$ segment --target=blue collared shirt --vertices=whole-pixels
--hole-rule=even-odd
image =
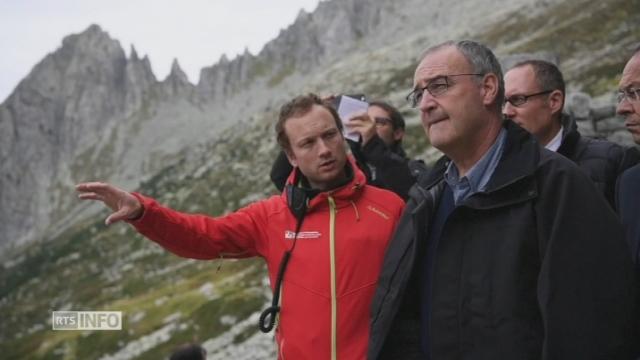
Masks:
[[[498,164],[502,154],[506,137],[506,130],[502,128],[494,143],[478,162],[472,166],[466,175],[460,178],[457,167],[451,162],[450,162],[444,175],[444,179],[450,187],[453,193],[454,201],[456,206],[469,197],[476,193],[484,191]]]

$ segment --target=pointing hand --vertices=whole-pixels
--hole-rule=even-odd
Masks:
[[[96,200],[101,201],[114,212],[106,218],[105,224],[108,225],[123,220],[128,220],[137,218],[141,216],[143,211],[142,205],[136,197],[125,191],[106,183],[98,182],[89,182],[76,185],[76,191],[79,192],[78,198],[85,200]]]

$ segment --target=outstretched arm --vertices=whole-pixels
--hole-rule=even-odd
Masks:
[[[94,200],[101,201],[114,212],[105,219],[105,224],[108,225],[123,220],[132,220],[138,218],[142,215],[143,211],[142,205],[138,199],[130,193],[116,187],[107,183],[99,182],[89,182],[76,185],[76,189],[79,193],[78,198],[85,200]]]
[[[236,258],[255,256],[263,253],[264,249],[263,233],[266,226],[264,222],[264,208],[260,202],[252,204],[231,214],[218,218],[204,215],[183,213],[158,204],[155,200],[136,193],[130,193],[106,183],[94,182],[76,185],[80,199],[101,201],[114,211],[106,220],[107,225],[121,220],[128,221],[141,234],[179,256],[198,259],[210,259],[225,255]]]

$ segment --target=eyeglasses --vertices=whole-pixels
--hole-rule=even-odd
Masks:
[[[626,99],[630,102],[636,102],[640,100],[640,88],[626,88],[628,89],[623,89],[618,91],[617,96],[617,103],[619,104]]]
[[[453,83],[448,79],[452,77],[463,76],[483,76],[486,74],[478,73],[466,73],[464,74],[443,75],[433,79],[427,83],[424,87],[415,89],[410,93],[406,96],[406,100],[410,103],[411,107],[417,107],[421,100],[423,96],[425,90],[434,97],[436,97],[446,92]]]
[[[375,117],[374,120],[376,126],[380,126],[391,125],[393,124],[392,120],[390,118],[380,117]]]
[[[529,98],[541,95],[549,94],[550,93],[554,91],[552,90],[548,90],[536,93],[527,95],[514,95],[509,97],[505,99],[505,104],[507,102],[516,107],[522,106],[523,105],[528,102]]]

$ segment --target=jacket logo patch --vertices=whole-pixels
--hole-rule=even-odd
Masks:
[[[386,220],[389,220],[389,215],[388,215],[382,211],[368,204],[367,209],[375,213],[380,216]]]
[[[298,233],[298,239],[314,239],[319,238],[323,235],[319,232],[317,231],[304,231]],[[296,233],[293,231],[285,230],[285,239],[289,239],[293,240],[295,237]]]

